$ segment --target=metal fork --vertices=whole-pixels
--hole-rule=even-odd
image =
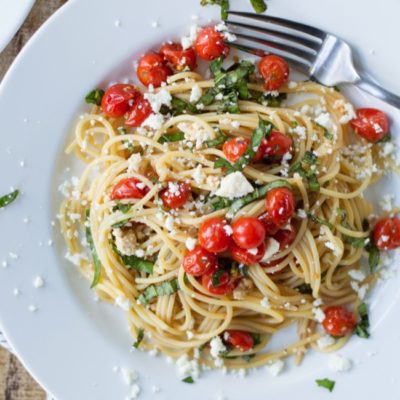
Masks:
[[[241,29],[241,32],[234,32],[237,37],[242,40],[238,42],[230,42],[229,45],[243,51],[259,56],[272,52],[283,56],[294,68],[327,86],[333,86],[343,83],[352,83],[366,92],[400,109],[400,97],[384,89],[365,74],[357,71],[354,65],[350,46],[343,40],[331,34],[311,26],[281,18],[244,12],[229,11],[229,16],[236,16],[263,23],[256,25],[229,19],[227,24]],[[259,44],[255,47],[243,44],[243,40]],[[246,31],[256,32],[257,36],[249,35]]]

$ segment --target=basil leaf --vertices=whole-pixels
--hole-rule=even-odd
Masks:
[[[132,346],[135,348],[138,348],[144,337],[144,331],[141,327],[138,331],[138,335],[136,340],[133,344]]]
[[[220,285],[220,281],[221,277],[225,274],[226,271],[223,269],[217,269],[212,275],[212,286],[217,287]]]
[[[211,88],[209,88],[202,96],[197,104],[197,105],[208,106],[215,102],[215,98],[218,93],[214,87]]]
[[[125,214],[129,212],[133,205],[134,204],[128,203],[126,204],[121,202],[118,200],[115,202],[117,203],[115,207],[113,209],[115,212],[116,210],[120,211]]]
[[[85,100],[87,104],[94,104],[98,106],[102,105],[101,104],[101,102],[105,92],[101,89],[94,89],[85,96]]]
[[[223,56],[218,57],[218,58],[211,62],[209,67],[212,74],[215,78],[218,78],[222,73],[223,75],[223,71],[222,67],[223,63],[225,57]]]
[[[271,93],[261,92],[250,90],[250,94],[252,99],[258,103],[264,106],[269,107],[280,107],[282,102],[282,101],[286,100],[287,96],[287,94],[285,93],[281,93],[280,92],[278,96],[273,96]]]
[[[224,21],[228,19],[229,1],[230,0],[201,0],[201,2],[200,2],[202,6],[209,5],[219,5],[221,8],[221,19]]]
[[[251,74],[255,73],[255,68],[254,64],[250,61],[241,61],[239,65],[236,69],[223,74],[218,75],[215,80],[215,85],[217,89],[222,89],[226,90],[229,89],[233,89],[239,85],[244,81],[248,80]]]
[[[303,159],[299,162],[291,166],[288,172],[295,173],[299,173],[299,175],[307,180],[308,182],[309,189],[316,192],[320,190],[320,185],[317,178],[315,171],[315,167],[318,163],[318,159],[316,155],[311,151],[307,151],[304,155]]]
[[[189,376],[187,377],[183,379],[182,378],[182,382],[188,383],[191,384],[195,383],[195,382],[191,376]]]
[[[359,337],[364,338],[366,339],[370,337],[369,329],[370,325],[368,312],[367,307],[365,303],[359,304],[358,311],[360,319],[360,320],[356,325],[354,329],[354,333],[356,333]]]
[[[333,391],[335,385],[335,381],[331,380],[327,378],[323,378],[325,379],[317,379],[316,382],[318,386],[325,388],[331,392]]]
[[[366,238],[360,238],[354,237],[347,235],[343,235],[344,242],[351,245],[353,247],[357,249],[366,247]],[[341,208],[337,208],[338,217],[339,215],[341,222],[340,220],[341,225],[347,229],[352,229],[351,225],[346,221],[347,217],[347,211]]]
[[[171,104],[172,105],[168,106],[163,105],[160,110],[160,113],[164,115],[169,114],[173,116],[181,115],[187,113],[193,114],[197,114],[198,110],[195,105],[191,104],[191,103],[177,97],[173,96],[172,95]]]
[[[162,144],[166,143],[182,141],[184,138],[185,137],[183,132],[175,132],[173,133],[165,134],[161,136],[158,140],[158,142]]]
[[[128,219],[124,219],[118,222],[113,224],[113,225],[110,226],[114,229],[123,227],[130,222],[130,218],[126,218]]]
[[[95,287],[99,282],[101,276],[102,266],[96,250],[91,230],[91,229],[88,223],[85,230],[86,232],[86,237],[92,256],[94,267],[94,274],[93,279],[91,284],[91,288]],[[89,220],[90,214],[90,209],[86,209],[86,222],[90,221]]]
[[[319,128],[323,130],[324,137],[330,140],[333,140],[334,136],[326,129],[328,128],[326,128],[320,124],[314,121],[312,122]]]
[[[143,259],[133,255],[130,256],[124,255],[118,252],[119,255],[125,266],[130,267],[140,272],[145,272],[152,275],[153,271],[154,263],[148,260]]]
[[[227,160],[223,158],[218,158],[214,163],[214,168],[226,168],[228,171],[233,172],[233,167],[231,163]]]
[[[327,226],[329,228],[332,230],[334,229],[334,225],[327,221],[319,218],[309,212],[307,212],[307,215],[308,219],[315,223]]]
[[[15,201],[19,194],[19,190],[14,190],[14,191],[8,194],[1,197],[0,198],[0,208],[3,208]]]
[[[209,203],[212,208],[214,211],[226,208],[230,206],[232,203],[234,201],[227,198],[225,198],[216,196],[216,197],[211,198],[210,202]]]
[[[302,294],[312,294],[312,290],[311,285],[307,283],[304,283],[295,288]]]
[[[379,264],[380,260],[380,252],[376,245],[373,243],[373,239],[371,238],[370,237],[370,242],[366,247],[367,250],[369,254],[368,260],[371,273],[372,272],[373,272]]]
[[[226,217],[230,219],[242,208],[247,205],[263,197],[271,190],[280,187],[285,187],[291,189],[290,185],[286,180],[279,179],[257,188],[251,193],[245,196],[234,201],[227,212]]]
[[[218,136],[214,139],[206,141],[206,145],[209,149],[211,147],[216,147],[226,142],[229,138],[229,137],[221,132],[220,132],[219,136]]]
[[[222,100],[223,100],[222,108],[220,110],[221,112],[235,114],[240,113],[239,105],[238,100],[238,95],[234,90],[226,95],[225,95]]]
[[[252,5],[255,12],[258,13],[262,13],[266,11],[267,9],[267,5],[264,0],[250,0],[251,4]]]
[[[251,336],[253,340],[253,347],[257,346],[257,345],[261,344],[261,335],[258,333],[250,333]]]
[[[165,296],[173,294],[179,290],[179,285],[177,279],[173,279],[173,280],[165,282],[160,285],[154,285],[148,286],[142,294],[138,297],[137,301],[141,304],[147,304],[154,298],[160,296]]]

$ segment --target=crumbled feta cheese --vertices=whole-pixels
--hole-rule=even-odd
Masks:
[[[128,162],[128,167],[127,172],[130,173],[138,172],[139,171],[139,167],[142,159],[142,156],[138,153],[134,153],[129,157]]]
[[[297,87],[298,85],[298,83],[294,81],[290,81],[288,84],[288,88],[291,89],[293,89]]]
[[[199,164],[195,169],[192,176],[196,184],[202,184],[206,176],[205,175],[202,171],[202,166]]]
[[[81,265],[81,261],[87,259],[87,257],[85,254],[79,253],[75,253],[71,254],[69,251],[65,254],[65,258],[73,264],[78,267]]]
[[[329,113],[323,113],[319,115],[318,116],[315,120],[316,123],[322,126],[326,129],[328,130],[332,129],[333,126]]]
[[[196,122],[195,123],[191,122],[187,123],[186,122],[182,122],[177,125],[179,130],[183,132],[186,140],[195,143],[196,149],[200,149],[205,141],[210,140],[210,133],[200,124]]]
[[[219,336],[215,336],[210,342],[210,352],[211,356],[215,358],[219,357],[220,353],[225,351],[227,350],[220,337]]]
[[[36,276],[33,281],[33,285],[35,288],[39,288],[43,287],[45,283],[42,277],[40,276]]]
[[[352,281],[351,280],[350,284],[352,288],[357,294],[360,300],[364,300],[365,297],[369,288],[369,286],[370,285],[366,284],[360,286],[358,282]]]
[[[126,400],[133,400],[137,399],[141,389],[139,388],[141,387],[137,384],[133,384],[131,387],[130,392]]]
[[[338,354],[334,354],[330,356],[329,362],[329,366],[333,371],[338,372],[344,372],[350,370],[352,366],[352,361]]]
[[[232,42],[237,40],[237,39],[236,35],[235,35],[230,32],[229,32],[228,28],[224,22],[222,20],[222,22],[215,26],[215,30],[223,34],[225,40],[229,42]]]
[[[154,385],[151,387],[152,394],[153,393],[157,393],[161,391],[161,390],[158,386]]]
[[[382,196],[382,200],[379,202],[380,208],[381,206],[382,211],[387,212],[391,212],[393,209],[393,205],[392,203],[394,199],[394,195],[390,194],[387,194]]]
[[[196,245],[197,241],[196,239],[189,237],[188,237],[185,242],[185,244],[186,248],[190,251],[194,249]]]
[[[158,113],[163,105],[165,105],[169,107],[171,104],[172,97],[170,93],[166,90],[165,89],[161,89],[156,93],[146,93],[144,94],[144,98],[149,101],[153,111],[156,113]]]
[[[151,24],[152,28],[158,28],[160,25],[158,21],[153,21]]]
[[[137,244],[137,240],[136,235],[134,231],[124,231],[119,228],[115,228],[112,233],[115,238],[115,244],[117,249],[121,254],[125,255],[130,256],[134,255],[136,250]]]
[[[176,360],[176,364],[178,369],[178,373],[183,376],[188,376],[188,375],[195,379],[199,377],[200,375],[200,368],[197,359],[189,360],[188,354],[184,354]]]
[[[120,370],[121,376],[125,384],[129,386],[135,381],[136,381],[138,377],[138,373],[136,371],[126,368],[122,367],[118,370]]]
[[[229,225],[224,225],[223,229],[228,236],[231,236],[233,234],[233,230],[231,226]]]
[[[115,304],[121,308],[126,311],[129,311],[131,308],[131,302],[125,296],[121,295],[120,295],[116,297]]]
[[[296,127],[292,128],[290,128],[290,132],[295,134],[299,136],[299,139],[304,140],[306,139],[306,128],[304,126],[298,125]]]
[[[270,308],[271,306],[269,300],[269,298],[265,296],[260,302],[261,306],[265,307],[266,308]]]
[[[279,360],[270,361],[266,367],[266,368],[271,375],[275,377],[279,375],[284,369],[285,365],[284,361],[279,359]]]
[[[192,88],[190,96],[190,100],[188,100],[192,103],[197,103],[200,99],[202,95],[202,91],[199,85],[198,84],[194,84]]]
[[[349,269],[348,274],[349,276],[356,281],[361,282],[366,278],[366,274],[361,270],[357,270],[354,269],[350,270]]]
[[[312,310],[314,317],[314,318],[317,322],[321,323],[323,322],[325,318],[325,314],[322,309],[318,307],[314,307]]]
[[[186,333],[187,337],[189,340],[193,339],[194,335],[192,331],[187,331]]]
[[[120,27],[121,25],[121,21],[120,20],[116,20],[115,19],[114,24],[116,27]]]
[[[257,255],[258,251],[258,249],[256,248],[251,248],[247,250],[249,254],[250,253],[252,255]]]
[[[37,311],[38,310],[37,306],[36,306],[32,304],[30,306],[29,304],[28,310],[33,313]]]
[[[331,336],[329,335],[325,335],[323,336],[317,340],[317,344],[319,348],[320,349],[324,349],[331,346],[336,343],[335,339]]]
[[[244,175],[240,172],[235,172],[222,178],[219,189],[214,193],[218,196],[225,197],[231,199],[244,196],[254,191],[254,189]]]
[[[236,300],[243,300],[247,295],[254,287],[253,281],[250,279],[245,277],[241,279],[236,287],[233,292],[233,298]]]
[[[280,248],[280,243],[273,238],[271,237],[272,238],[268,238],[266,242],[266,250],[262,259],[261,258],[261,262],[268,262],[273,256],[279,252]]]
[[[19,296],[21,292],[20,291],[18,288],[14,288],[13,290],[13,294],[16,296]]]
[[[191,26],[189,35],[187,36],[183,36],[181,39],[181,44],[183,48],[183,50],[185,50],[191,47],[194,43],[197,37],[198,31],[199,33],[200,29],[197,25],[192,25],[194,26]]]
[[[154,113],[147,117],[147,118],[142,124],[141,126],[144,127],[148,127],[155,130],[161,129],[162,126],[164,122],[164,118],[163,115],[159,114],[154,114]]]
[[[297,215],[298,217],[303,219],[306,218],[307,218],[307,213],[304,211],[306,210],[300,209],[297,210]]]

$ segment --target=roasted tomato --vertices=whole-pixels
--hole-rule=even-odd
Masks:
[[[168,62],[172,67],[178,71],[181,71],[185,69],[193,70],[197,67],[196,56],[195,52],[193,48],[189,48],[184,50],[181,44],[175,43],[164,43],[159,52],[166,62]]]
[[[225,44],[224,39],[222,33],[216,31],[214,27],[207,27],[200,31],[196,39],[194,47],[197,54],[203,59],[207,61],[211,61],[223,55],[229,55],[229,47]]]
[[[373,240],[378,249],[383,250],[392,250],[400,246],[400,219],[397,217],[390,218],[383,218],[378,221],[375,226],[372,233]]]
[[[163,58],[158,54],[154,52],[147,53],[139,60],[137,72],[138,79],[146,86],[152,85],[155,87],[159,87],[164,82],[166,82],[168,76],[172,74],[172,70],[165,64]]]
[[[287,83],[289,75],[289,66],[287,62],[282,58],[278,56],[274,55],[267,55],[262,58],[259,63],[258,66],[259,71],[265,82],[264,86],[267,91],[273,91],[277,90],[286,83]]]
[[[356,324],[356,319],[353,313],[349,311],[344,307],[340,306],[330,306],[324,310],[325,315],[325,319],[322,323],[324,329],[330,336],[340,337],[351,333],[354,328]]]
[[[101,103],[101,107],[104,113],[105,114],[110,117],[117,118],[122,116],[129,111],[135,100],[141,95],[137,88],[132,85],[128,84],[115,84],[110,87],[105,93],[102,99]]]
[[[357,117],[350,121],[350,123],[354,131],[360,136],[364,138],[373,143],[375,143],[383,139],[389,132],[389,122],[387,116],[381,111],[377,109],[371,108],[361,108],[356,111]]]

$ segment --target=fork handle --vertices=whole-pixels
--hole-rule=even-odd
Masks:
[[[356,86],[357,86],[366,92],[378,98],[395,107],[400,109],[400,97],[391,92],[388,91],[376,83],[369,77],[363,74],[364,75],[360,75],[359,79],[354,82]]]

